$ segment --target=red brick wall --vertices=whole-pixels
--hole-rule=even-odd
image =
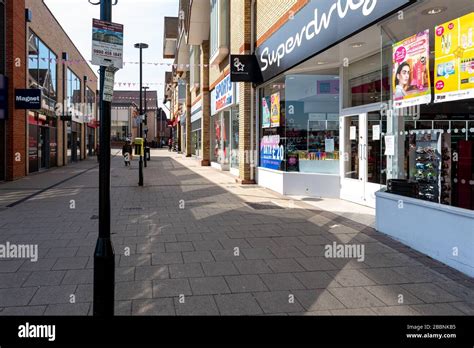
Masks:
[[[14,105],[14,88],[25,88],[26,84],[26,70],[27,66],[26,53],[25,12],[25,0],[7,0],[6,5],[6,74],[9,78],[9,92],[8,111],[9,117],[6,123],[7,132],[6,141],[6,180],[14,180],[20,178],[26,175],[26,163],[28,159],[26,143],[26,110],[15,110]],[[16,152],[20,154],[20,161],[16,161]]]

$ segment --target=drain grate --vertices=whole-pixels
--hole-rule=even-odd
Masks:
[[[245,204],[255,210],[263,210],[282,209],[286,209],[272,202],[264,202],[256,203],[246,202]]]
[[[99,218],[99,216],[97,215],[92,215],[91,218],[91,220],[98,220]]]
[[[123,210],[135,211],[136,210],[143,210],[143,208],[141,207],[130,207],[126,208],[123,208]]]

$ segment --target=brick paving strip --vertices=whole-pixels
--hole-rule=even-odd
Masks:
[[[132,161],[132,168],[125,168],[120,155],[112,160],[112,235],[116,256],[116,315],[431,315],[474,315],[474,283],[472,279],[375,231],[370,217],[356,209],[348,215],[324,209],[326,200],[316,204],[280,195],[257,186],[239,186],[230,174],[198,166],[197,161],[163,150],[152,150],[152,159],[145,170],[145,187],[138,188],[138,161]],[[0,185],[0,201],[10,204],[34,193],[33,197],[0,212],[0,243],[37,244],[39,248],[38,262],[22,259],[0,260],[0,315],[92,315],[93,252],[98,232],[98,211],[98,164],[91,160],[79,164],[28,177],[17,182]],[[356,244],[365,246],[365,259],[325,258],[325,245],[338,244]],[[27,195],[1,200],[4,193],[29,189]]]

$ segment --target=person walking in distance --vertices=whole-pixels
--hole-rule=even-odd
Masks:
[[[129,139],[128,141],[128,138],[122,149],[122,154],[124,157],[125,166],[130,166],[130,161],[132,158],[132,152],[133,150]]]
[[[171,152],[172,148],[172,146],[173,142],[171,136],[168,141],[169,152]]]

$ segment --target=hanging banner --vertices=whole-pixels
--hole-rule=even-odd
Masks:
[[[269,99],[268,97],[264,97],[263,99],[262,97],[262,128],[270,128],[271,124],[271,115],[270,110]]]
[[[430,48],[429,45],[429,30],[425,30],[393,45],[393,92],[394,108],[403,108],[423,104],[427,104],[431,102],[431,95],[429,65]]]
[[[436,27],[435,32],[435,102],[442,102],[474,98],[474,12],[467,15],[443,24]]]
[[[280,127],[280,93],[278,92],[276,93],[271,95],[271,127]]]

